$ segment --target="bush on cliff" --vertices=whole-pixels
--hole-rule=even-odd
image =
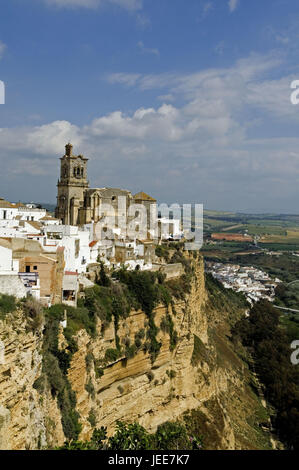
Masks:
[[[35,331],[40,329],[44,323],[45,318],[44,315],[44,309],[41,303],[39,302],[35,299],[31,297],[27,297],[23,303],[23,311],[26,317],[27,321],[27,330],[30,330]]]
[[[16,300],[14,296],[7,295],[3,294],[0,294],[0,319],[4,319],[6,314],[14,312],[16,309]]]
[[[66,442],[64,446],[57,450],[112,450],[116,451],[127,450],[137,451],[144,450],[202,450],[202,444],[201,439],[189,434],[184,424],[177,422],[167,422],[159,426],[155,434],[151,434],[142,426],[136,422],[130,424],[118,421],[116,425],[116,429],[113,435],[107,439],[107,431],[104,427],[94,430],[91,440],[86,442],[76,441],[72,441]]]
[[[74,351],[74,344],[72,343],[67,350],[60,350],[58,346],[58,341],[59,323],[62,313],[61,306],[55,306],[47,312],[43,340],[43,355],[42,374],[35,382],[33,386],[42,394],[48,389],[57,400],[58,405],[61,412],[61,420],[65,436],[69,439],[77,440],[82,427],[79,422],[79,415],[76,409],[76,397],[68,380],[67,374],[70,364],[72,355]]]

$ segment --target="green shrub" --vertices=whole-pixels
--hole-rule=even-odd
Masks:
[[[91,369],[94,363],[94,355],[90,352],[86,355],[85,359],[87,371],[90,372]]]
[[[109,438],[108,442],[108,446],[109,450],[147,450],[151,449],[151,445],[152,439],[150,434],[141,426],[137,423],[131,424],[126,424],[121,422],[117,422],[115,434]]]
[[[192,444],[185,427],[183,424],[172,422],[167,422],[158,426],[157,431],[155,435],[155,447],[160,450],[171,450],[192,449]]]
[[[43,355],[43,372],[46,374],[52,395],[54,396],[58,393],[62,392],[65,386],[65,380],[62,372],[59,366],[58,360],[50,351],[45,351]]]
[[[109,277],[107,275],[105,271],[104,265],[102,262],[101,264],[99,276],[97,274],[96,279],[96,283],[100,285],[101,286],[105,287],[109,287],[111,282]]]
[[[85,386],[85,389],[88,393],[94,400],[95,396],[95,388],[91,379],[90,378],[88,382]]]
[[[35,387],[41,394],[43,391],[43,385],[47,384],[53,396],[57,398],[58,405],[61,412],[61,420],[64,433],[67,438],[76,440],[81,430],[81,425],[79,422],[79,415],[76,409],[76,396],[72,389],[68,380],[67,373],[71,360],[72,352],[60,351],[58,348],[58,342],[59,320],[61,317],[61,309],[55,308],[52,317],[51,312],[47,314],[43,338],[43,354],[42,377],[35,382]]]
[[[151,371],[150,371],[146,374],[148,379],[150,382],[154,379],[154,373]]]
[[[136,355],[137,351],[137,348],[135,344],[131,345],[133,346],[128,346],[125,350],[125,355],[127,359],[131,359],[132,358]]]
[[[61,419],[64,433],[68,439],[76,440],[81,432],[82,426],[79,421],[80,416],[76,409],[76,398],[75,394],[72,390],[70,385],[68,381],[65,381],[65,386],[62,391],[58,394],[57,398],[62,417]]]
[[[167,264],[169,261],[169,248],[165,245],[158,245],[155,250],[155,252],[156,256],[160,258],[164,258]]]
[[[176,377],[176,372],[173,370],[167,370],[166,373],[170,379],[172,379]]]
[[[133,451],[148,450],[198,450],[202,448],[202,444],[199,438],[189,436],[188,432],[184,424],[177,422],[167,422],[159,426],[155,434],[151,434],[143,427],[137,423],[129,424],[118,421],[116,425],[116,429],[113,435],[107,439],[107,429],[103,427],[94,430],[91,440],[89,442],[73,441],[68,442],[58,450],[99,450],[103,449],[116,451],[129,450]]]
[[[105,353],[105,360],[109,362],[115,362],[119,357],[119,351],[116,349],[107,349]]]
[[[198,336],[194,335],[194,346],[192,355],[191,360],[191,365],[195,367],[201,361],[209,362],[208,361],[208,355],[207,350],[204,344],[200,339]]]
[[[97,367],[97,364],[95,370],[96,378],[101,378],[104,374],[104,369],[100,367]]]
[[[170,337],[170,351],[173,351],[178,342],[178,336],[176,331],[174,328],[174,324],[170,314],[168,313],[162,318],[160,326],[161,330],[165,333],[168,333]]]
[[[24,301],[23,306],[23,310],[27,320],[27,330],[35,331],[40,329],[44,323],[45,319],[44,314],[44,309],[41,303],[36,300],[36,299],[29,297]]]
[[[0,319],[3,319],[7,313],[13,313],[16,309],[16,300],[14,296],[7,295],[3,294],[0,294]]]
[[[92,428],[94,428],[96,425],[96,413],[94,408],[92,408],[89,413],[88,418],[88,420]]]
[[[145,335],[145,331],[144,329],[140,329],[135,335],[135,345],[138,350],[140,348],[142,344],[142,340],[144,339]]]
[[[33,384],[33,388],[37,390],[40,394],[43,394],[45,390],[46,386],[46,378],[44,374],[41,375],[41,376],[37,378]]]

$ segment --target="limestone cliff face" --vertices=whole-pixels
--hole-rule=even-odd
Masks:
[[[190,419],[200,420],[201,427],[210,440],[209,448],[227,449],[260,448],[252,426],[247,424],[249,412],[245,403],[257,410],[256,399],[247,395],[248,371],[227,344],[225,340],[225,315],[211,310],[204,282],[203,260],[196,260],[191,291],[184,300],[175,302],[173,311],[169,308],[179,338],[175,348],[171,351],[169,334],[159,331],[157,338],[162,344],[161,350],[153,365],[149,355],[141,350],[131,359],[122,358],[104,365],[105,350],[116,348],[114,322],[102,333],[99,321],[97,338],[91,338],[84,329],[77,334],[78,351],[74,354],[68,372],[68,379],[76,395],[82,430],[80,439],[89,439],[94,427],[107,426],[110,435],[118,419],[130,422],[137,421],[150,431],[155,431],[160,423],[182,417],[183,412],[191,412]],[[56,401],[49,392],[40,395],[33,385],[42,372],[42,330],[36,333],[26,332],[26,322],[21,311],[0,322],[0,339],[4,344],[5,356],[0,367],[0,449],[33,449],[63,444],[65,439],[61,423],[61,414]],[[136,333],[145,327],[148,317],[141,311],[132,311],[128,318],[120,322],[117,334],[121,342],[134,343]],[[159,327],[167,312],[166,306],[159,305],[155,310],[155,323]],[[60,331],[59,340],[60,349],[64,347],[64,336]],[[93,357],[92,361],[87,361],[87,357]]]
[[[43,339],[41,331],[34,334],[26,329],[26,320],[21,310],[7,316],[5,320],[0,321],[0,338],[3,352],[0,363],[0,449],[35,449],[44,447],[51,442],[63,441],[64,437],[59,413],[56,402],[49,393],[42,396],[33,388],[34,381],[40,376],[42,365],[42,357],[41,352]]]
[[[136,356],[131,359],[121,358],[117,361],[105,367],[103,376],[97,379],[93,367],[88,373],[85,360],[87,353],[92,353],[96,361],[103,359],[107,348],[115,348],[115,333],[113,324],[106,330],[102,338],[100,334],[97,340],[91,340],[83,330],[78,336],[79,351],[74,355],[69,372],[69,379],[77,395],[78,409],[83,422],[82,438],[90,438],[91,428],[87,418],[91,409],[95,412],[97,424],[107,426],[111,433],[116,420],[137,421],[149,430],[154,431],[159,424],[179,416],[185,411],[197,407],[200,403],[200,399],[197,395],[198,385],[196,384],[197,378],[191,363],[191,359],[194,346],[194,334],[198,335],[205,344],[208,340],[207,329],[207,320],[201,309],[205,299],[203,267],[201,262],[197,268],[191,292],[186,301],[175,302],[175,312],[172,316],[179,338],[178,344],[171,353],[170,348],[170,338],[168,333],[159,332],[157,338],[162,344],[161,350],[155,362],[151,364],[150,356],[142,351],[138,352]],[[134,311],[119,325],[118,334],[120,339],[129,338],[132,345],[136,333],[145,326],[147,319],[146,315],[141,311]],[[155,322],[158,327],[168,311],[164,306],[160,306],[155,309]],[[89,394],[85,389],[85,385],[91,381],[94,388],[94,394]],[[205,395],[209,396],[210,392],[206,390]]]

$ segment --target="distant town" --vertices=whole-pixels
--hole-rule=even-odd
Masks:
[[[248,301],[252,304],[262,299],[265,299],[273,303],[275,296],[275,290],[277,286],[281,281],[280,279],[276,278],[274,280],[266,273],[259,269],[257,269],[251,266],[242,266],[231,264],[224,264],[220,263],[206,262],[206,271],[211,273],[215,279],[219,280],[223,284],[225,288],[229,288],[235,290],[235,291],[244,293]]]

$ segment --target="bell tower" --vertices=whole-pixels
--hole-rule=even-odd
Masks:
[[[57,218],[61,219],[64,225],[78,225],[79,221],[78,217],[80,207],[83,207],[85,190],[89,188],[89,183],[87,179],[87,165],[88,159],[81,155],[77,156],[73,155],[73,146],[69,142],[65,147],[65,155],[61,158],[60,173],[60,178],[57,185],[57,204],[55,214]]]

